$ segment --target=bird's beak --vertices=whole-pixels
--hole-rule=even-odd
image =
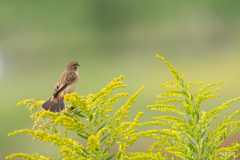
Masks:
[[[80,66],[80,64],[77,65]]]

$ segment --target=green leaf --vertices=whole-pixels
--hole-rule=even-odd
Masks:
[[[115,138],[111,144],[112,146],[114,144],[116,139]]]
[[[202,148],[204,148],[207,144],[208,137],[206,137],[202,144]],[[202,153],[203,153],[203,152],[202,151]]]
[[[110,133],[108,134],[103,138],[100,140],[100,143],[107,138]]]
[[[201,155],[203,155],[205,147],[204,145],[201,150]]]
[[[193,95],[191,93],[191,101],[193,101]]]
[[[206,128],[200,137],[200,140],[202,138],[207,130]]]
[[[116,158],[116,160],[120,160],[119,159],[121,155],[121,153],[119,153]]]
[[[93,114],[90,114],[89,121],[91,122],[93,118]]]
[[[192,120],[188,119],[190,126],[193,126],[193,124]]]
[[[226,139],[226,136],[227,138],[225,131],[223,134],[224,139]]]
[[[186,94],[185,90],[182,89],[182,94],[187,96],[187,92]]]
[[[91,114],[98,108],[96,107],[92,109],[90,113]]]
[[[189,144],[190,148],[194,151],[192,152],[198,153],[197,149],[190,143]]]
[[[196,122],[197,124],[199,120],[199,113],[197,113]]]
[[[97,110],[95,118],[95,121],[97,119],[99,114],[98,110]]]
[[[91,101],[93,102],[98,98],[95,98]]]
[[[185,108],[185,110],[189,116],[191,114],[190,110],[189,110]]]
[[[83,135],[77,132],[77,135],[85,139],[88,139],[88,136]]]
[[[195,144],[189,137],[188,139],[194,146]]]
[[[186,97],[184,97],[185,101],[189,106],[190,104]]]
[[[104,150],[103,154],[105,154],[108,150],[108,148]]]
[[[104,124],[97,129],[97,132],[103,128],[106,124],[107,120]]]
[[[83,153],[86,153],[83,151],[78,154],[81,155],[85,157],[87,156]]]
[[[107,158],[106,160],[110,160],[115,154],[114,152],[114,154]]]
[[[84,148],[82,148],[82,150],[85,154],[90,155],[92,154],[89,152]]]
[[[86,116],[80,113],[78,113],[76,114],[80,117],[82,117],[86,118]]]

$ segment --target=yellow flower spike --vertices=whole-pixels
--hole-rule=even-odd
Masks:
[[[118,78],[123,79],[125,77],[122,75]]]
[[[87,147],[91,152],[95,153],[99,153],[100,151],[95,150],[98,149],[100,145],[100,144],[99,140],[96,136],[92,135],[88,138],[88,143],[86,144],[90,147]]]
[[[145,113],[143,112],[138,112],[138,113],[135,119],[134,120],[135,123],[138,123],[139,118]]]
[[[23,104],[26,104],[22,101],[18,102],[20,103],[17,103],[18,107],[19,106]]]
[[[68,100],[70,96],[70,94],[65,94],[64,98],[64,102]]]
[[[39,107],[46,101],[40,100],[42,101],[38,101],[37,104]]]
[[[185,75],[183,74],[185,73],[181,73],[180,76],[181,79],[183,79]]]
[[[40,119],[46,116],[49,116],[54,118],[58,117],[58,113],[53,113],[49,111],[44,111],[46,110],[42,111],[38,118],[35,120],[36,123],[39,122]]]

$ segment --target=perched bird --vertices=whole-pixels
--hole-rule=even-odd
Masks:
[[[77,61],[72,61],[67,64],[66,68],[62,74],[54,89],[54,91],[52,97],[44,103],[42,104],[42,108],[45,110],[49,110],[52,112],[59,112],[65,109],[65,104],[63,101],[65,94],[69,94],[73,92],[78,82],[79,76],[78,71],[78,67],[80,66]]]

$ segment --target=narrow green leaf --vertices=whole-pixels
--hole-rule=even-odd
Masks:
[[[206,137],[202,144],[203,148],[207,143],[208,137]]]
[[[116,160],[120,160],[119,159],[121,155],[121,153],[119,153],[116,158]]]
[[[76,114],[80,117],[82,117],[86,118],[86,116],[80,113],[78,113]]]
[[[95,98],[91,101],[93,102],[98,98]]]
[[[193,144],[191,145],[196,145],[189,137],[188,140]]]
[[[189,144],[190,148],[194,151],[192,152],[198,153],[197,149],[190,143]]]
[[[199,113],[197,113],[196,119],[196,123],[198,123],[199,119]]]
[[[188,119],[190,126],[193,126],[193,124],[192,120]]]
[[[78,154],[81,155],[85,157],[87,156],[83,153],[86,153],[83,151]]]
[[[106,160],[111,160],[112,158],[115,154],[114,152],[114,154],[107,158]]]
[[[182,94],[187,96],[187,94],[182,88]]]
[[[191,93],[191,101],[193,101],[193,95]]]
[[[201,155],[203,156],[204,151],[205,147],[204,145],[201,150]]]
[[[103,154],[105,154],[108,150],[108,148],[104,150]]]
[[[97,120],[99,113],[97,109],[96,113],[95,120]]]
[[[89,153],[85,148],[82,148],[82,151],[88,155],[91,155],[90,151]]]
[[[200,137],[200,139],[203,137],[207,129],[206,128]]]
[[[106,124],[107,120],[104,124],[97,129],[97,132],[103,128]]]
[[[90,114],[89,121],[91,122],[93,118],[93,114]]]
[[[90,113],[91,114],[98,108],[96,107],[92,109]]]
[[[226,133],[224,131],[224,139],[226,139]]]
[[[190,104],[186,97],[184,97],[185,101],[189,106]]]
[[[108,133],[105,137],[100,140],[100,143],[107,138],[109,134]]]
[[[189,115],[191,114],[190,110],[189,110],[185,108],[186,113]]]
[[[114,144],[116,139],[115,138],[111,144],[112,146]]]
[[[77,135],[85,139],[88,139],[88,136],[83,135],[77,132]]]
[[[200,134],[201,134],[198,130],[197,135],[197,140],[196,138],[198,144],[200,141]]]

